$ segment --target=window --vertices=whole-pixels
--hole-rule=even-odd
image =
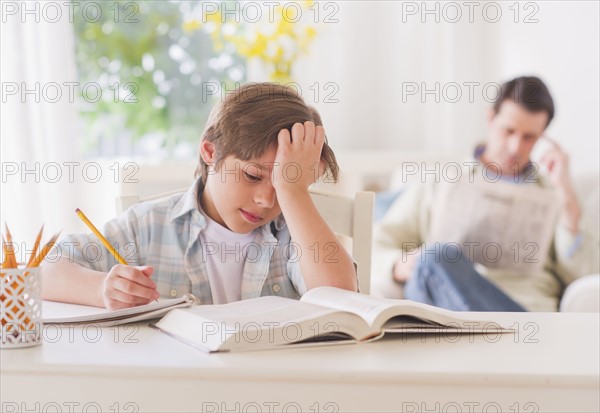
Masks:
[[[76,55],[81,91],[80,110],[84,123],[84,151],[87,156],[144,156],[186,158],[195,156],[200,135],[210,110],[220,95],[214,87],[231,89],[245,80],[245,59],[236,54],[234,45],[228,44],[216,53],[211,35],[205,30],[195,30],[186,25],[186,20],[199,2],[175,1],[100,1],[83,3],[81,13],[75,13],[74,26],[76,41]]]

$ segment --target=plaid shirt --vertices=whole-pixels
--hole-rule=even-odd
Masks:
[[[198,193],[203,188],[199,179],[184,193],[153,201],[136,204],[104,226],[102,233],[130,265],[150,265],[155,269],[151,277],[162,297],[177,297],[191,292],[198,300],[199,304],[213,304],[205,259],[207,252],[203,253],[199,235],[206,227],[206,222],[197,205]],[[241,300],[268,295],[276,295],[296,299],[306,292],[306,286],[299,267],[299,255],[295,250],[285,221],[281,215],[275,220],[259,228],[255,240],[240,250],[245,262],[241,290]],[[67,236],[59,242],[56,252],[83,266],[99,271],[108,272],[118,262],[93,234],[74,234]]]

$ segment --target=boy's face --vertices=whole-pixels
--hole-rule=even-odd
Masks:
[[[486,162],[496,162],[500,167],[503,175],[510,175],[520,172],[530,160],[530,155],[535,144],[546,128],[549,115],[545,111],[531,112],[521,105],[512,101],[508,100],[502,103],[497,114],[491,110],[489,120],[489,132],[484,155]]]
[[[230,155],[223,159],[216,168],[210,167],[201,201],[202,208],[209,217],[221,225],[237,233],[248,233],[259,227],[268,223],[276,218],[281,212],[271,180],[272,167],[276,156],[277,147],[274,142],[265,153],[259,158],[247,161],[240,160]],[[214,144],[204,141],[201,145],[201,155],[206,163],[210,165],[214,163],[215,157]]]

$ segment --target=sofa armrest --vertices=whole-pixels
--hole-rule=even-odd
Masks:
[[[600,312],[600,274],[595,274],[580,278],[570,284],[567,288],[560,302],[560,312]]]

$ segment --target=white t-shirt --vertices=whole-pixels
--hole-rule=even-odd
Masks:
[[[207,216],[201,209],[200,211],[206,220],[205,230],[200,232],[199,238],[202,248],[202,258],[206,264],[211,291],[214,304],[223,304],[241,300],[241,288],[246,254],[248,250],[246,246],[254,240],[257,234],[257,230],[244,234],[236,233],[224,227]]]

